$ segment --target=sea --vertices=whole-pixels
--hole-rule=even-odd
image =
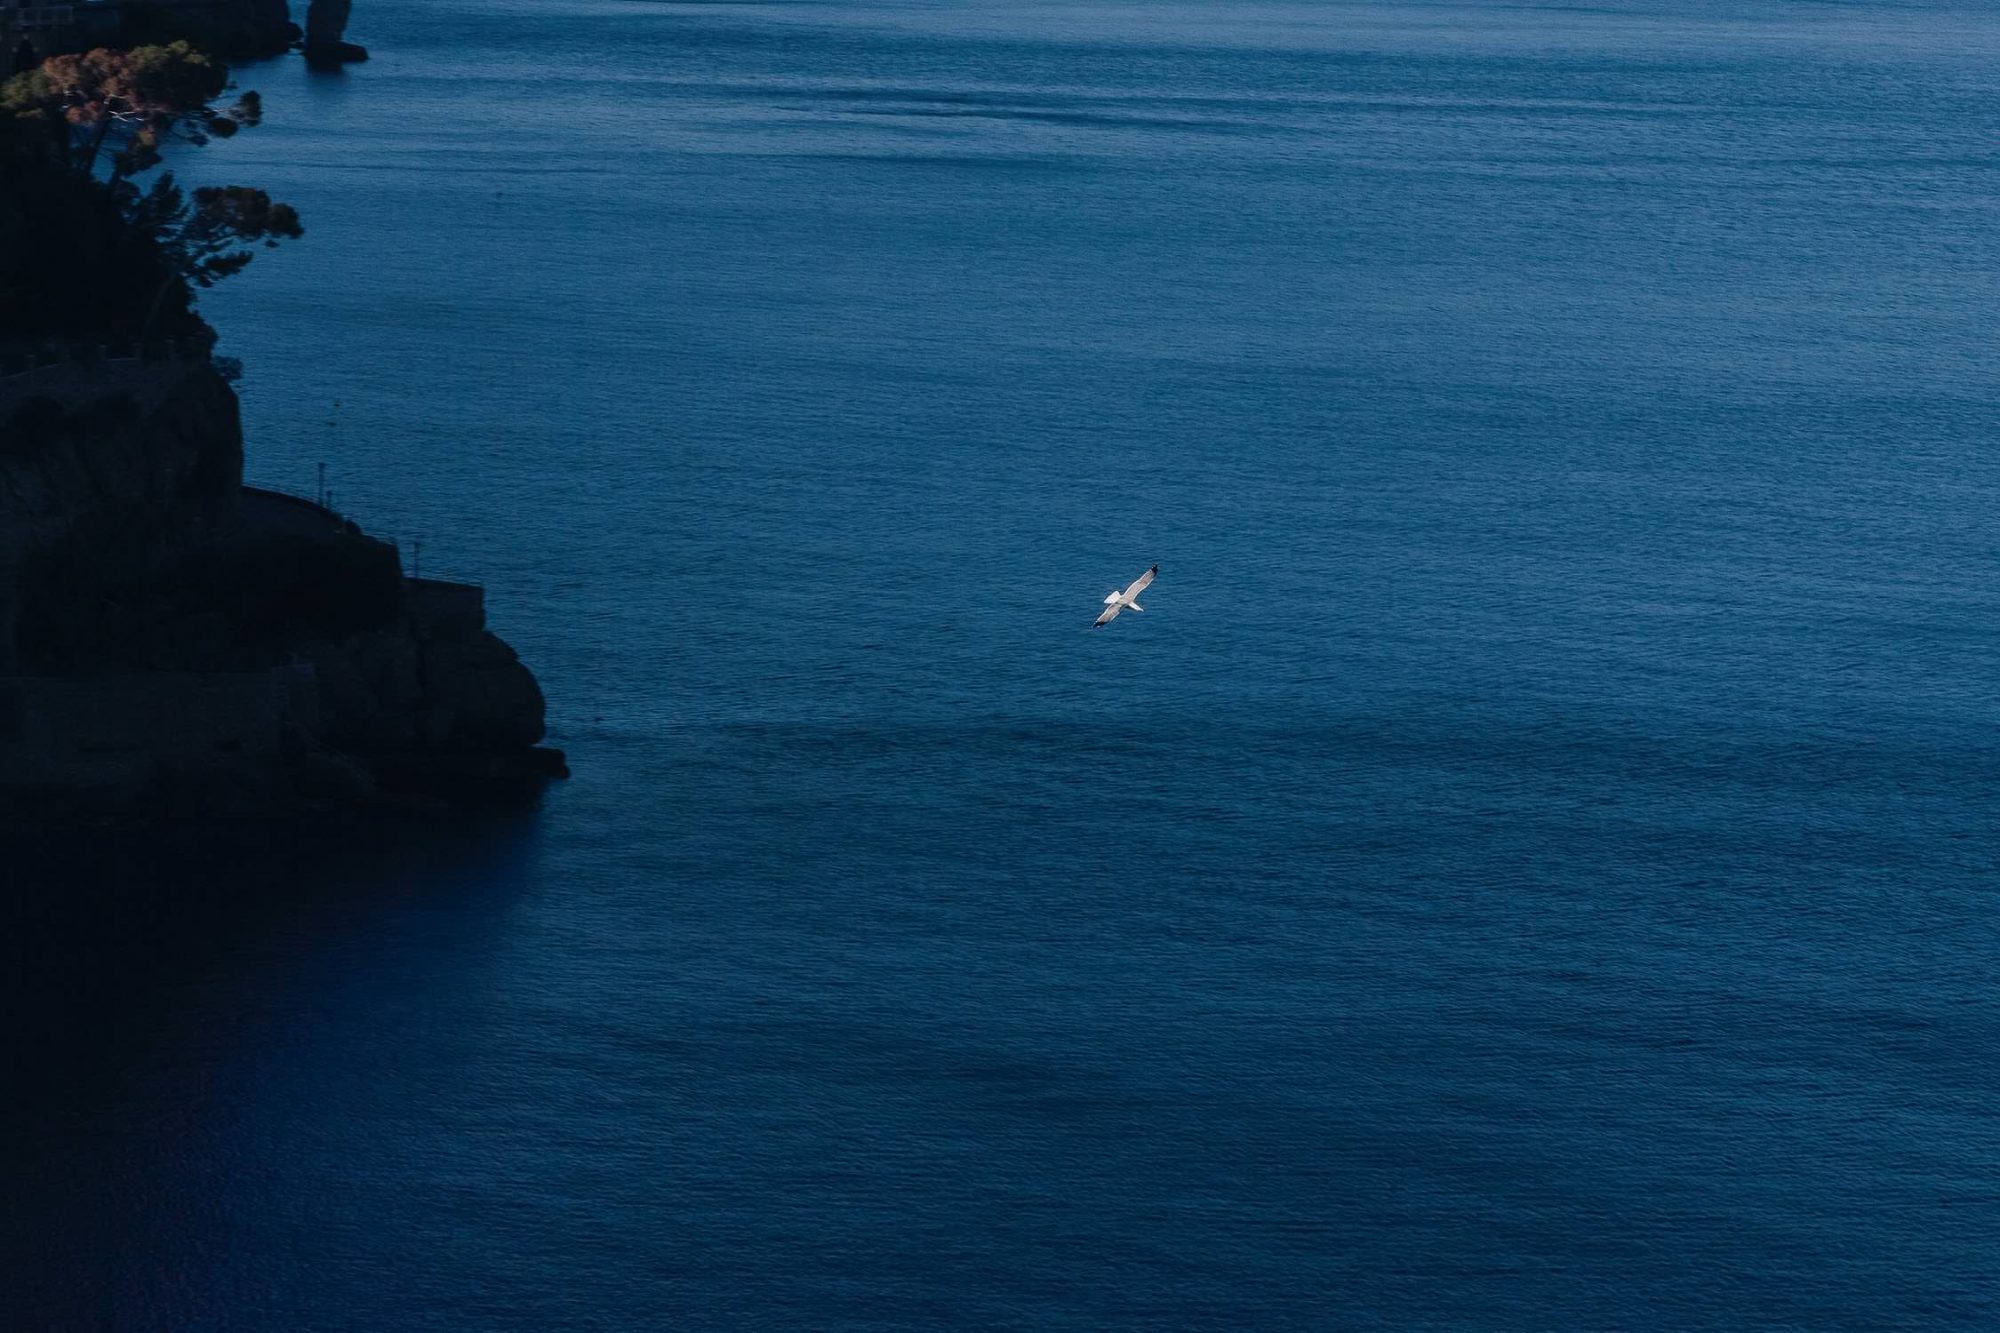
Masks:
[[[299,208],[307,233],[200,298],[242,374],[249,481],[332,502],[432,576],[484,583],[494,627],[538,674],[574,774],[532,808],[470,817],[95,837],[9,853],[0,1114],[0,1325],[17,1330],[1994,1329],[2000,1317],[2000,6],[1981,0],[752,0],[362,0],[348,31],[374,58],[334,74],[289,59],[239,68],[266,123],[172,160],[185,182],[255,184]],[[1159,564],[1143,610],[1091,629],[1104,594]]]

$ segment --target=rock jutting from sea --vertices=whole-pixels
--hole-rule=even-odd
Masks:
[[[365,60],[369,57],[365,48],[345,40],[345,31],[352,9],[351,0],[312,0],[308,7],[303,39],[303,53],[308,64],[322,69]]]

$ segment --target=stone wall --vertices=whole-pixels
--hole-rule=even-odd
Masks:
[[[128,394],[144,402],[156,402],[178,381],[213,364],[205,340],[186,339],[124,344],[79,343],[41,344],[0,343],[0,431],[13,411],[31,398],[47,398],[71,407],[116,394]]]

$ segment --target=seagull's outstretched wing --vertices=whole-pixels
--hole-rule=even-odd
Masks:
[[[1136,579],[1121,592],[1115,592],[1107,596],[1105,608],[1094,623],[1093,628],[1100,627],[1108,623],[1128,606],[1141,610],[1136,604],[1136,597],[1154,581],[1159,567],[1154,565]]]

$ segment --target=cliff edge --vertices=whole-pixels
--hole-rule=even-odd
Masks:
[[[530,791],[565,771],[560,753],[542,748],[545,700],[533,675],[485,624],[483,589],[470,585],[405,578],[396,549],[312,501],[242,486],[242,441],[236,396],[198,346],[0,366],[0,802],[15,815],[283,814],[342,804],[466,800]]]

